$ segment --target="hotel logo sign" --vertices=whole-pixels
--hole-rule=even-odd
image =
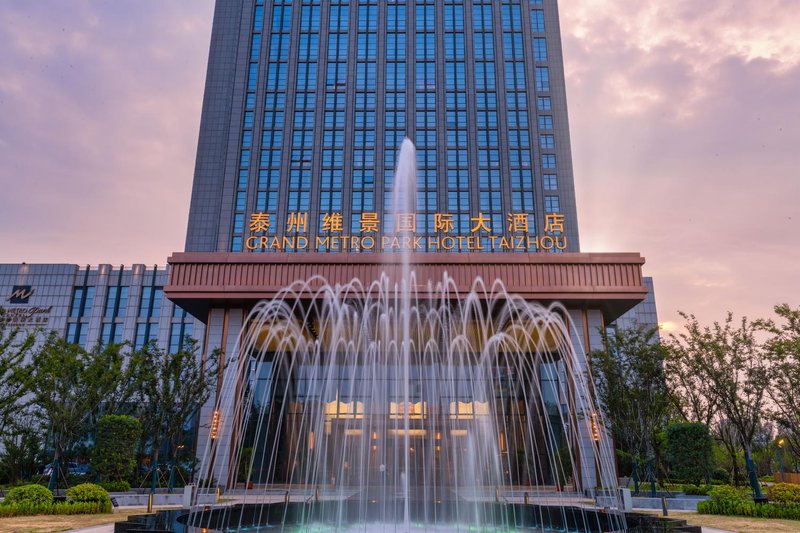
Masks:
[[[532,214],[522,212],[505,214],[501,231],[491,215],[480,212],[468,219],[468,232],[459,233],[455,215],[448,213],[434,213],[429,221],[423,217],[431,216],[414,213],[397,213],[394,218],[395,232],[381,235],[382,223],[377,212],[362,212],[348,234],[348,226],[341,212],[324,213],[320,221],[320,230],[313,241],[307,233],[311,224],[308,212],[289,212],[284,226],[272,213],[257,212],[250,215],[249,226],[250,235],[244,241],[244,248],[250,251],[316,250],[354,252],[366,250],[397,251],[409,250],[424,251],[517,251],[540,252],[564,251],[567,247],[567,238],[564,234],[565,216],[559,213],[545,214],[543,233],[537,234]],[[276,235],[279,225],[285,230],[283,237]],[[425,235],[418,235],[420,228]]]
[[[11,304],[29,304],[29,299],[32,295],[34,291],[30,285],[24,286],[13,286],[12,291],[10,295],[6,300]]]
[[[43,327],[48,324],[52,306],[29,306],[29,300],[35,290],[29,285],[18,285],[12,287],[11,294],[4,299],[10,304],[14,304],[14,307],[0,307],[0,324],[7,326],[24,328],[37,327]],[[25,307],[19,307],[20,304]]]

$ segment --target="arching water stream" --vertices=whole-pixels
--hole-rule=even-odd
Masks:
[[[469,294],[457,294],[455,281],[446,275],[437,280],[418,280],[404,255],[400,279],[354,280],[345,285],[330,286],[324,279],[297,280],[276,298],[258,303],[251,312],[224,375],[217,411],[226,422],[208,442],[200,473],[210,491],[221,478],[227,478],[235,501],[251,504],[249,514],[229,512],[225,531],[278,527],[400,531],[517,528],[516,511],[498,513],[498,507],[531,502],[540,513],[573,514],[561,526],[583,531],[624,530],[624,516],[606,513],[602,525],[595,514],[574,509],[586,465],[600,471],[600,485],[610,489],[617,485],[604,432],[598,430],[598,411],[591,402],[582,347],[575,344],[568,311],[556,303],[548,307],[508,294],[499,280],[476,279]],[[416,173],[414,144],[404,141],[395,178],[394,215],[414,212]],[[544,531],[559,521],[542,519],[521,529]],[[297,502],[280,510],[270,502]]]

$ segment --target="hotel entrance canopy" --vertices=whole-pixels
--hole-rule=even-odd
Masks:
[[[417,294],[425,299],[429,280],[434,285],[442,280],[445,272],[453,278],[458,294],[466,294],[471,290],[475,279],[481,276],[489,289],[496,278],[502,280],[509,294],[544,303],[558,301],[570,308],[597,309],[603,312],[606,323],[613,321],[645,298],[647,291],[642,275],[643,256],[636,253],[426,253],[410,254],[410,268],[416,272]],[[210,308],[250,307],[260,300],[274,297],[293,282],[321,276],[331,284],[345,284],[358,277],[366,286],[384,273],[392,280],[401,279],[401,255],[388,253],[198,253],[173,253],[168,262],[170,266],[169,283],[164,289],[167,297],[199,319],[205,322]]]

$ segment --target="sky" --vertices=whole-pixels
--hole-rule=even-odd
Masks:
[[[724,318],[727,311],[751,317],[769,316],[774,305],[783,302],[800,307],[800,14],[796,0],[674,0],[667,2],[632,0],[560,0],[560,8],[582,252],[639,252],[646,258],[645,273],[654,277],[659,317],[668,332],[682,323],[678,310],[693,313],[706,323]],[[183,248],[194,163],[214,0],[4,0],[0,8],[0,262],[53,262],[87,264],[165,264],[168,255]]]

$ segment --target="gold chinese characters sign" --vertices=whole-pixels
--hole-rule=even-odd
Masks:
[[[502,233],[494,233],[492,216],[481,213],[469,218],[469,234],[458,234],[454,215],[447,213],[434,213],[432,219],[432,234],[418,235],[418,213],[396,213],[395,218],[396,231],[381,235],[382,223],[377,212],[363,212],[350,233],[346,233],[344,217],[340,212],[324,213],[320,221],[320,230],[313,243],[309,234],[309,212],[289,212],[283,225],[277,224],[272,213],[257,212],[250,215],[249,226],[250,235],[245,239],[244,246],[248,251],[316,250],[350,252],[379,250],[388,252],[408,250],[433,252],[438,251],[564,251],[567,247],[567,238],[564,234],[565,215],[557,213],[545,214],[544,234],[536,236],[531,213],[508,213],[505,218]],[[283,236],[275,235],[279,228],[285,230]]]

